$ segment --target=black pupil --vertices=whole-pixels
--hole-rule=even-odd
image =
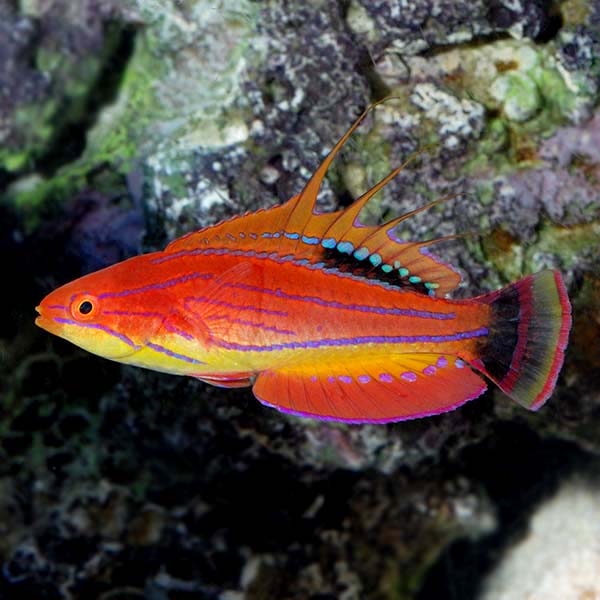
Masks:
[[[79,308],[79,312],[84,315],[88,314],[92,311],[93,307],[92,303],[88,301],[85,301],[80,304]]]

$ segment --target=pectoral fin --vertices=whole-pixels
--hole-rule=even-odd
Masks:
[[[209,340],[224,339],[235,325],[235,319],[246,309],[242,300],[238,300],[226,293],[229,287],[241,282],[259,285],[262,281],[262,272],[259,267],[246,261],[238,264],[219,275],[208,285],[202,287],[202,292],[197,295],[186,298],[179,310],[184,313],[186,320],[195,325],[195,330],[204,330]]]
[[[255,374],[250,372],[241,373],[236,373],[224,375],[220,374],[204,375],[190,375],[193,377],[211,385],[224,388],[239,388],[251,386],[255,380]]]

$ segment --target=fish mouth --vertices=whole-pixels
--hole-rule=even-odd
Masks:
[[[53,334],[56,329],[57,329],[57,325],[52,318],[46,314],[42,306],[40,305],[35,307],[38,314],[34,321],[35,325]]]
[[[38,315],[35,319],[35,324],[40,327],[45,329],[44,324],[47,320],[42,313],[42,309],[40,305],[39,305],[35,307],[35,309],[38,314]]]

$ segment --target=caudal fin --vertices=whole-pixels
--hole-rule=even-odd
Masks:
[[[481,349],[480,359],[473,365],[487,375],[508,395],[520,404],[531,410],[538,410],[552,394],[563,360],[571,323],[571,307],[561,275],[557,271],[546,270],[525,278],[505,288],[485,295],[478,299],[492,305],[493,315],[485,345]]]

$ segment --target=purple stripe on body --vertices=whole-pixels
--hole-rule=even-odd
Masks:
[[[188,340],[195,340],[194,336],[190,334],[184,330],[177,327],[171,324],[167,320],[162,324],[166,330],[170,332],[180,336]]]
[[[278,328],[279,327],[265,325],[264,323],[257,323],[250,321],[239,319],[233,319],[225,317],[232,323],[253,327],[258,328],[265,331],[269,331],[277,333],[284,335],[294,336],[298,335],[294,331],[282,329]]]
[[[155,312],[128,311],[124,310],[113,310],[111,311],[103,311],[103,314],[110,315],[131,316],[166,319],[165,315],[161,313]],[[171,324],[167,321],[163,321],[163,325],[166,330],[172,333],[174,333],[188,340],[195,340],[194,336],[179,328]]]
[[[166,253],[162,256],[158,258],[150,260],[150,264],[161,264],[168,261],[187,256],[191,256],[195,254],[198,254],[197,250],[183,250],[173,253]],[[184,235],[180,240],[184,239]]]
[[[48,308],[51,309],[55,309],[67,311],[68,309],[68,308],[62,305],[49,305]]]
[[[312,340],[301,342],[289,342],[262,346],[258,345],[246,345],[223,341],[216,342],[222,347],[231,350],[262,352],[276,351],[290,349],[314,349],[328,347],[340,347],[366,344],[413,343],[438,343],[459,341],[488,335],[488,329],[484,327],[451,335],[411,336],[362,336],[351,338],[347,338]]]
[[[240,310],[245,310],[269,315],[282,316],[287,317],[288,313],[283,311],[271,310],[249,305],[239,305],[206,297],[187,297],[184,301],[185,308],[188,309],[187,302],[202,303],[207,304]]]
[[[217,249],[213,248],[198,248],[191,250],[184,250],[171,254],[165,254],[164,256],[151,260],[151,264],[161,264],[168,261],[180,258],[201,255],[219,255],[228,254],[236,256],[244,255],[253,256],[255,253],[251,251],[246,251],[236,250],[229,248],[221,248]]]
[[[386,315],[395,315],[422,318],[428,318],[442,320],[449,320],[455,318],[455,313],[445,313],[407,309],[387,308],[369,305],[347,304],[335,301],[330,301],[322,299],[318,297],[289,294],[279,289],[274,290],[252,285],[238,283],[232,284],[226,283],[225,286],[228,287],[270,295],[281,298],[316,304],[322,306],[333,308],[337,308],[360,312],[367,312]]]
[[[109,311],[101,311],[106,315],[132,316],[148,317],[150,318],[155,317],[159,318],[163,318],[164,316],[162,313],[154,312],[132,311],[122,310],[113,310]]]
[[[53,320],[60,323],[82,327],[101,330],[119,339],[128,345],[138,351],[141,347],[135,344],[131,339],[124,335],[116,331],[105,326],[99,324],[87,323],[83,323],[69,319],[54,317]]]
[[[146,346],[151,349],[164,354],[172,358],[184,361],[188,363],[206,365],[207,363],[179,353],[177,353],[164,347],[157,344],[151,342],[147,342]]]
[[[115,297],[121,297],[141,293],[152,290],[169,288],[198,279],[207,280],[215,277],[211,274],[194,272],[175,278],[137,288],[123,290],[119,292],[107,292],[97,295],[99,299]]]

